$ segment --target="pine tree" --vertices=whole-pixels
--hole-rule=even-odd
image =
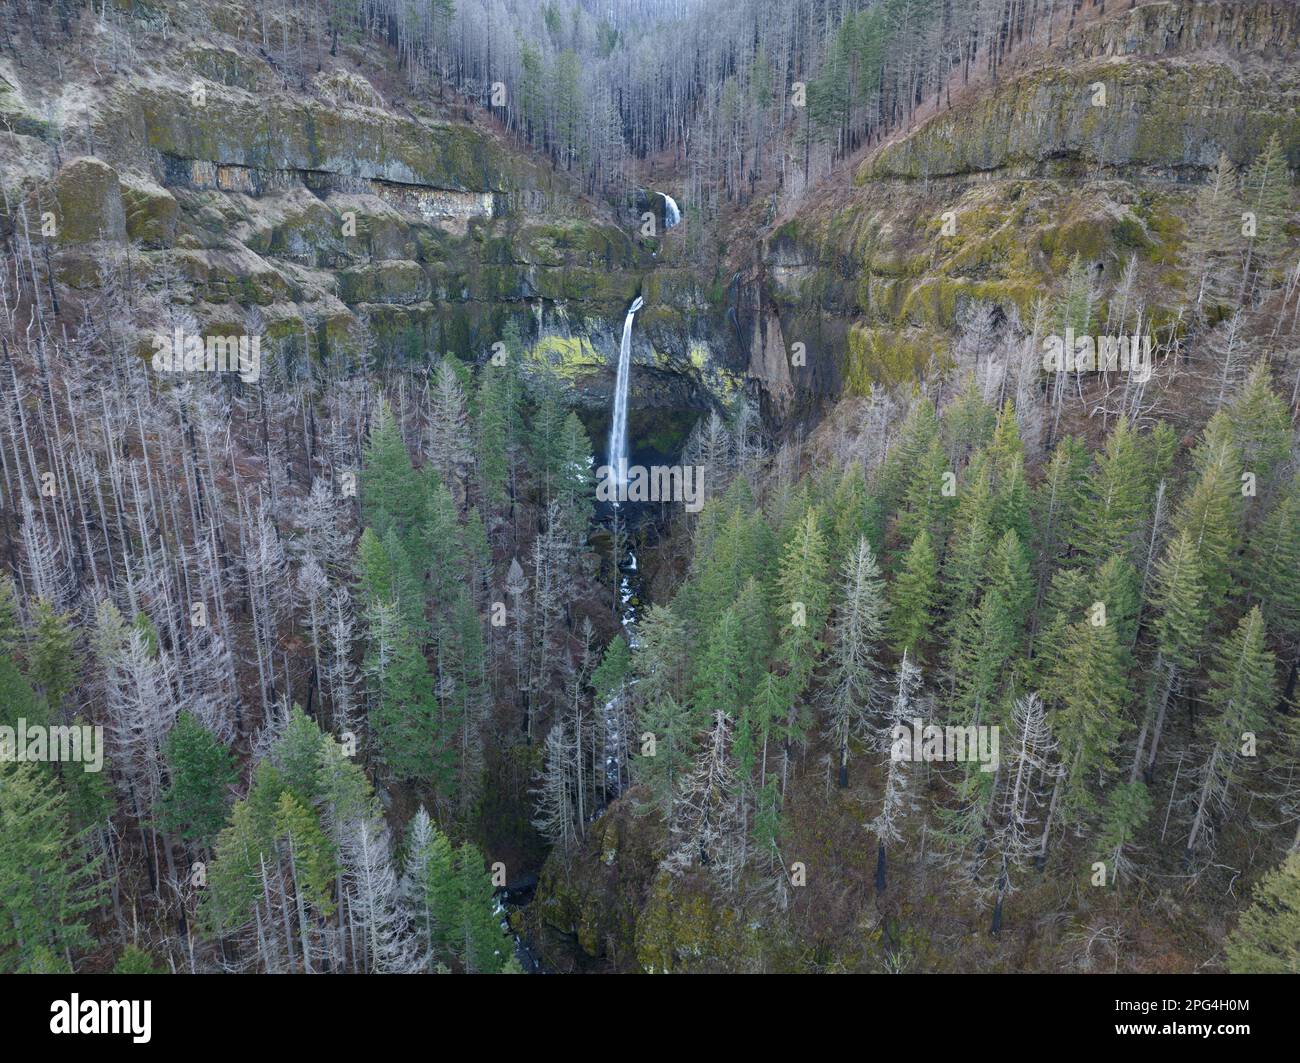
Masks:
[[[622,695],[631,665],[631,652],[625,638],[620,634],[614,637],[607,646],[602,656],[600,663],[592,675],[592,686],[598,702]]]
[[[11,576],[3,572],[0,576],[0,659],[12,656],[20,647],[24,639],[18,595]]]
[[[1188,532],[1183,530],[1169,544],[1157,565],[1152,603],[1158,614],[1154,626],[1158,655],[1152,672],[1156,702],[1148,710],[1138,737],[1130,782],[1136,781],[1138,770],[1144,765],[1148,776],[1153,769],[1169,701],[1181,678],[1195,667],[1208,618],[1204,580],[1196,548]],[[1150,754],[1146,754],[1146,736],[1153,726]]]
[[[1290,457],[1292,432],[1290,416],[1285,401],[1273,390],[1267,362],[1262,359],[1251,368],[1244,383],[1233,397],[1227,408],[1233,443],[1237,453],[1240,470],[1254,474],[1257,495],[1267,495],[1273,487],[1276,475]]]
[[[181,712],[163,746],[170,783],[159,801],[158,816],[162,829],[202,849],[207,848],[223,826],[231,788],[237,777],[234,761],[229,750],[189,712]]]
[[[477,395],[478,414],[475,462],[482,494],[491,508],[499,508],[507,503],[512,480],[513,452],[512,440],[515,430],[515,421],[519,414],[516,393],[507,369],[488,363],[481,371]]]
[[[1250,599],[1261,606],[1270,633],[1281,640],[1292,655],[1300,650],[1300,582],[1293,577],[1300,568],[1300,474],[1296,474],[1257,530],[1249,537],[1246,561],[1247,585]]]
[[[915,472],[930,451],[933,443],[940,438],[940,428],[933,401],[923,395],[913,403],[883,466],[879,474],[878,485],[882,506],[888,511],[895,510],[904,499]]]
[[[1107,438],[1104,451],[1097,456],[1087,489],[1087,502],[1081,534],[1081,552],[1097,566],[1116,553],[1132,556],[1148,505],[1144,458],[1138,437],[1127,420],[1120,420]]]
[[[899,538],[904,542],[913,541],[923,533],[935,540],[942,541],[946,538],[947,524],[951,503],[944,493],[946,475],[949,471],[949,460],[937,435],[912,471],[905,490],[904,507],[899,514],[896,527]]]
[[[1225,643],[1216,668],[1212,670],[1208,705],[1215,718],[1208,730],[1209,752],[1201,771],[1201,781],[1187,847],[1188,858],[1199,849],[1208,847],[1215,813],[1226,811],[1238,776],[1253,756],[1256,733],[1263,729],[1267,712],[1273,702],[1275,658],[1265,647],[1264,619],[1259,608],[1255,606],[1240,622],[1235,632]]]
[[[679,787],[682,779],[690,769],[695,751],[694,730],[691,710],[676,701],[669,692],[665,692],[660,697],[646,703],[638,718],[637,756],[632,759],[633,777],[639,787],[644,787],[650,798],[649,803],[658,809],[666,822],[671,823]]]
[[[281,910],[291,909],[295,915],[294,926],[300,951],[295,959],[292,947],[288,949],[291,967],[299,963],[306,972],[314,971],[323,948],[317,939],[320,923],[334,913],[335,902],[332,892],[336,869],[332,846],[322,830],[317,815],[290,791],[284,790],[280,795],[275,806],[272,841],[268,851],[261,854],[264,858],[274,852],[277,859],[277,885],[286,902]],[[286,943],[293,937],[286,926]]]
[[[1150,815],[1153,802],[1144,783],[1137,781],[1129,783],[1119,783],[1112,789],[1096,844],[1096,851],[1100,860],[1107,865],[1109,885],[1113,886],[1132,871],[1132,863],[1127,853],[1133,846],[1133,840]]]
[[[474,846],[466,841],[456,850],[455,875],[460,899],[460,920],[458,953],[466,973],[500,973],[506,959],[504,936],[494,911],[494,890],[490,876],[485,872],[483,854]]]
[[[559,466],[555,479],[556,497],[560,500],[564,524],[575,541],[583,541],[592,516],[594,503],[594,484],[592,447],[582,423],[575,413],[570,411],[564,420],[559,439]]]
[[[59,711],[65,697],[74,687],[78,678],[79,660],[75,644],[75,634],[71,626],[72,614],[56,612],[51,604],[44,600],[38,600],[34,609],[34,629],[28,652],[28,677],[44,694],[48,705],[55,714]]]
[[[889,609],[887,623],[893,646],[897,653],[910,653],[916,662],[923,661],[923,650],[931,636],[935,620],[934,608],[937,595],[937,577],[935,553],[928,533],[923,530],[912,543],[902,560],[901,569],[889,588]]]
[[[1205,605],[1213,616],[1220,612],[1233,582],[1235,556],[1239,546],[1242,494],[1236,455],[1231,442],[1231,428],[1226,416],[1221,413],[1212,418],[1193,457],[1198,473],[1194,486],[1176,509],[1171,527],[1175,535],[1186,531],[1197,554],[1200,573],[1205,589]]]
[[[1236,202],[1238,181],[1235,169],[1225,153],[1220,153],[1215,169],[1198,189],[1193,198],[1185,239],[1179,253],[1179,265],[1188,278],[1188,296],[1196,313],[1201,315],[1206,304],[1215,305],[1232,294],[1232,254],[1240,242],[1239,212]]]
[[[1252,904],[1242,914],[1235,929],[1226,941],[1227,968],[1234,974],[1267,974],[1300,973],[1300,852],[1292,852],[1279,867],[1265,875],[1255,888]]]
[[[405,443],[388,402],[382,402],[364,450],[362,475],[360,479],[363,521],[381,540],[391,527],[395,526],[399,534],[418,526],[420,506],[417,476],[412,467]]]
[[[45,700],[39,696],[14,662],[7,657],[0,656],[0,725],[17,728],[19,719],[25,719],[29,725],[47,725],[50,721],[50,714]]]
[[[687,675],[685,664],[688,651],[684,624],[675,609],[657,603],[651,605],[638,624],[638,645],[632,657],[632,671],[638,687],[638,696],[645,703],[652,703],[661,696],[668,695],[680,700],[684,698]]]
[[[15,762],[7,757],[0,757],[0,922],[0,970],[21,973],[38,969],[70,971],[73,954],[93,945],[87,915],[100,904],[97,862],[88,858],[85,836],[75,833],[69,817],[66,798],[54,777],[40,765]]]
[[[452,782],[452,752],[444,743],[439,727],[440,709],[434,693],[434,680],[414,633],[399,620],[393,639],[390,661],[380,683],[378,702],[371,710],[370,725],[377,743],[380,761],[395,778],[439,785],[445,795]]]
[[[1064,642],[1046,686],[1051,704],[1049,723],[1060,745],[1060,757],[1063,770],[1057,806],[1062,820],[1071,827],[1086,824],[1097,812],[1098,804],[1092,787],[1116,769],[1114,758],[1118,741],[1125,728],[1125,708],[1131,698],[1123,666],[1123,651],[1117,625],[1108,617],[1106,623],[1096,624],[1090,616],[1066,628]]]
[[[1290,193],[1291,179],[1279,134],[1275,130],[1242,178],[1242,205],[1255,216],[1256,234],[1248,240],[1242,287],[1243,294],[1250,283],[1252,267],[1257,269],[1262,283],[1271,287],[1272,275],[1287,244],[1286,227],[1290,217]]]
[[[797,524],[781,558],[777,582],[778,592],[776,606],[781,635],[779,650],[795,680],[794,689],[801,694],[809,678],[821,645],[819,639],[826,620],[829,592],[824,540],[818,525],[818,511],[811,507]]]
[[[730,607],[722,613],[713,627],[704,653],[696,670],[693,704],[697,729],[703,729],[716,712],[724,712],[733,722],[738,719],[744,692],[743,688],[745,665],[743,634],[734,609]]]
[[[989,724],[988,714],[995,706],[997,692],[1013,678],[1006,667],[1019,655],[1030,596],[1028,562],[1014,530],[1008,530],[987,562],[987,587],[977,605],[957,621],[953,638],[953,719],[963,725]]]
[[[1033,508],[1035,519],[1035,553],[1039,560],[1040,588],[1045,587],[1052,564],[1066,552],[1083,543],[1081,529],[1088,514],[1087,485],[1089,458],[1087,450],[1077,438],[1068,436],[1060,440],[1052,452],[1043,480],[1036,491]]]

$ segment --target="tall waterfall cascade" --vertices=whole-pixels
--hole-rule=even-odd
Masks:
[[[681,218],[681,214],[677,204],[673,197],[663,192],[665,203],[665,228],[670,229],[680,223]]]
[[[628,460],[627,433],[627,414],[630,374],[631,339],[634,315],[643,305],[643,299],[638,295],[632,303],[625,319],[621,341],[615,388],[614,405],[610,429],[608,463],[616,483],[626,483]]]

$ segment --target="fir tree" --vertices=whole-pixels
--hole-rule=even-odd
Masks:
[[[457,951],[466,973],[500,973],[505,961],[505,939],[495,913],[494,889],[490,877],[485,871],[483,855],[475,846],[466,841],[457,849],[455,857],[455,872],[460,904],[460,922]]]
[[[207,848],[223,826],[231,788],[237,777],[234,761],[229,750],[189,712],[181,712],[163,747],[170,781],[159,802],[158,815],[161,828],[202,849]]]
[[[888,595],[889,605],[887,624],[895,651],[901,654],[908,653],[918,662],[923,660],[924,647],[930,639],[935,621],[934,607],[937,594],[936,558],[928,532],[922,530],[903,557],[900,571],[890,586]]]
[[[1226,812],[1237,778],[1253,757],[1257,731],[1262,731],[1274,694],[1274,657],[1265,647],[1264,619],[1259,608],[1255,607],[1240,622],[1234,633],[1225,643],[1216,668],[1212,670],[1209,694],[1209,707],[1215,718],[1208,729],[1209,753],[1201,769],[1201,780],[1187,846],[1188,856],[1210,844],[1210,834],[1215,812]]]
[[[1226,946],[1228,968],[1233,973],[1277,974],[1300,973],[1300,852],[1291,852],[1279,867],[1265,875],[1255,888],[1252,904],[1242,914],[1234,931],[1229,935]]]
[[[88,914],[100,905],[96,862],[88,857],[85,837],[74,832],[68,813],[67,800],[54,777],[39,764],[19,763],[6,756],[0,760],[0,971],[71,970],[73,954],[92,946]]]

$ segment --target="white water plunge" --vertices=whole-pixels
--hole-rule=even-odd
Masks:
[[[634,314],[643,306],[643,299],[639,296],[634,299],[626,316],[622,334],[616,380],[614,404],[610,430],[608,462],[615,484],[626,483],[628,460],[627,437],[627,409],[630,379],[631,338]]]
[[[673,197],[663,192],[665,203],[665,225],[666,229],[670,229],[679,223],[681,219],[681,214],[677,204]]]

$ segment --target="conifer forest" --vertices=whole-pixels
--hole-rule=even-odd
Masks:
[[[0,0],[0,972],[92,978],[50,1031],[95,1034],[120,1017],[86,999],[141,995],[109,974],[858,974],[1209,975],[1244,1000],[1248,975],[1300,973],[1300,11],[1295,0]],[[249,1006],[272,1007],[247,979],[225,979]],[[1252,1020],[1184,1010],[1174,1023]],[[1105,1022],[1133,995],[1105,988]]]

